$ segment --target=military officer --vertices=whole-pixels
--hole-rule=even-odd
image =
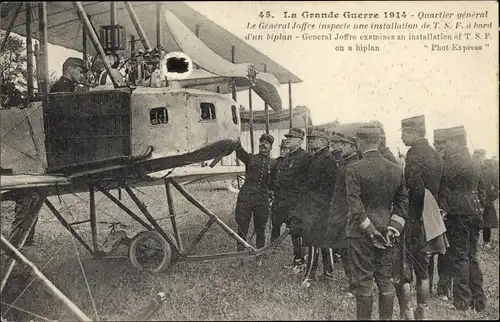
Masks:
[[[69,57],[63,64],[63,73],[57,82],[53,84],[50,90],[50,93],[61,92],[74,92],[77,84],[81,84],[85,83],[85,73],[88,71],[82,59],[74,57]]]
[[[491,228],[498,228],[498,219],[494,208],[493,203],[498,197],[498,176],[496,176],[493,170],[493,166],[491,160],[486,160],[486,149],[476,149],[473,155],[473,159],[478,167],[481,174],[481,178],[478,185],[481,190],[482,203],[484,207],[483,222],[483,240],[484,244],[488,249],[491,238]]]
[[[263,134],[259,140],[259,154],[250,154],[244,150],[240,143],[236,150],[237,157],[245,164],[245,180],[239,192],[235,212],[235,220],[238,226],[238,235],[244,239],[246,239],[251,218],[253,216],[255,235],[256,233],[256,247],[261,248],[265,246],[265,227],[269,217],[269,187],[271,176],[271,170],[275,165],[276,161],[270,158],[270,153],[274,139],[270,134]],[[238,250],[244,250],[243,245],[238,244]]]
[[[451,260],[449,254],[449,250],[443,254],[438,254],[438,273],[439,277],[437,289],[437,294],[442,300],[446,301],[449,299],[451,291]],[[440,155],[444,163],[445,152],[446,152],[444,143],[445,133],[445,129],[434,129],[434,142],[433,144],[435,149]],[[429,270],[429,274],[430,286],[432,286],[433,278],[433,270]],[[434,268],[434,260],[432,257],[431,261],[430,266]],[[440,208],[443,208],[440,203],[438,198],[438,203]],[[444,217],[445,226],[447,225],[446,221],[446,217]],[[444,175],[444,167],[443,169],[443,177]]]
[[[277,184],[277,178],[279,170],[287,153],[290,151],[286,146],[286,139],[282,139],[280,146],[280,156],[276,158],[276,166],[271,169],[271,187],[274,197],[276,194]],[[284,223],[276,211],[276,204],[273,199],[271,210],[272,208],[271,217],[272,222],[271,235],[271,242],[277,239],[281,234],[281,227]]]
[[[291,216],[300,219],[300,226],[304,245],[308,246],[308,256],[305,276],[302,286],[306,287],[310,287],[315,278],[320,250],[323,260],[324,274],[328,270],[330,274],[332,269],[331,263],[332,255],[331,249],[324,246],[328,243],[327,236],[327,227],[328,213],[333,192],[333,188],[336,178],[338,170],[336,161],[329,150],[329,138],[327,134],[319,131],[313,131],[308,135],[309,145],[312,155],[309,166],[307,170],[307,192],[301,196],[295,208],[292,209]]]
[[[448,236],[450,243],[449,251],[452,264],[453,292],[453,306],[459,310],[466,310],[472,308],[478,311],[484,310],[486,305],[486,298],[483,288],[483,277],[478,258],[478,248],[479,234],[482,224],[482,210],[477,191],[477,187],[474,186],[475,176],[474,167],[466,143],[466,132],[463,126],[445,129],[444,137],[446,153],[444,161],[444,174],[439,197],[441,207],[446,211]]]
[[[276,205],[274,214],[279,221],[286,223],[292,237],[292,243],[294,255],[292,269],[294,274],[300,273],[304,267],[305,262],[302,244],[302,239],[300,225],[300,219],[294,216],[290,216],[290,212],[296,205],[299,198],[307,192],[307,170],[309,166],[311,154],[300,147],[304,138],[304,130],[297,128],[291,128],[286,135],[286,147],[290,151],[285,157],[281,166],[278,172],[275,200]]]
[[[395,239],[401,232],[404,226],[408,211],[408,196],[402,172],[399,166],[385,159],[378,149],[380,141],[381,132],[379,127],[373,126],[365,126],[359,128],[357,132],[357,146],[362,154],[362,159],[347,166],[346,173],[346,188],[349,212],[346,233],[349,243],[348,248],[352,274],[356,288],[356,301],[357,319],[367,320],[371,319],[373,300],[373,280],[375,276],[379,292],[379,311],[380,319],[390,320],[393,314],[394,288],[392,280],[393,252],[392,245]]]
[[[428,304],[430,292],[429,270],[431,257],[436,253],[444,254],[446,250],[446,241],[443,235],[435,238],[430,241],[426,241],[426,233],[424,229],[423,220],[424,198],[427,189],[437,201],[443,169],[442,160],[439,154],[430,146],[425,138],[426,131],[425,126],[425,115],[402,119],[402,140],[405,145],[410,147],[407,154],[404,173],[409,196],[408,233],[405,241],[406,249],[409,253],[409,264],[416,277],[417,307],[415,313],[415,319],[428,319]],[[401,309],[410,310],[409,305],[411,301],[407,293],[403,291]],[[411,283],[411,280],[402,280],[397,287],[405,283]],[[412,279],[413,274],[407,276]]]
[[[327,228],[329,229],[329,236],[328,240],[332,243],[328,247],[339,251],[344,272],[348,281],[348,287],[345,293],[346,298],[354,298],[355,286],[352,279],[348,254],[348,241],[346,235],[346,231],[348,210],[346,188],[346,168],[351,164],[359,160],[356,147],[356,139],[348,136],[338,134],[334,139],[342,148],[342,158],[340,162],[338,175],[334,185],[330,213],[330,220]],[[330,271],[325,274],[325,278],[333,280],[333,266]]]

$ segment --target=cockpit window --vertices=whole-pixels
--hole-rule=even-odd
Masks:
[[[214,104],[212,103],[210,103],[204,102],[200,104],[201,115],[201,119],[204,120],[211,120],[216,119],[216,113]]]
[[[166,107],[157,107],[159,108],[154,108],[150,110],[150,120],[152,125],[163,124],[169,123],[168,122],[168,111]]]

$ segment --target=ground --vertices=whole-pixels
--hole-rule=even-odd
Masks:
[[[175,263],[167,272],[159,274],[139,273],[125,258],[94,260],[59,224],[47,208],[43,206],[37,228],[34,248],[27,254],[56,286],[90,317],[96,320],[96,311],[99,320],[130,320],[156,293],[163,291],[168,298],[161,308],[152,316],[153,320],[339,320],[355,318],[355,300],[342,298],[342,290],[347,283],[339,262],[336,268],[336,282],[318,282],[310,289],[300,288],[301,276],[294,276],[284,267],[291,261],[291,245],[289,237],[273,253],[269,253],[262,266],[258,267],[252,258],[245,259],[242,265],[234,265],[234,260],[200,263]],[[494,247],[490,249],[482,247],[480,253],[484,275],[484,287],[489,302],[485,312],[458,312],[445,306],[440,300],[433,298],[430,304],[430,319],[469,319],[478,320],[499,318],[498,233],[494,229],[493,238]],[[37,314],[38,318],[12,309],[4,315],[7,319],[40,320],[44,318],[62,320],[74,320],[74,316],[55,299],[50,296],[39,282],[34,282],[16,302],[16,306]],[[211,187],[205,184],[185,186],[194,196],[235,230],[233,211],[237,196],[219,186]],[[178,224],[185,245],[192,240],[205,223],[208,217],[189,203],[174,189],[174,208],[178,216]],[[140,188],[137,194],[147,205],[150,212],[157,218],[164,218],[159,222],[171,232],[164,190],[160,187]],[[51,197],[53,203],[69,221],[81,220],[88,211],[87,195],[81,194],[77,196]],[[206,254],[235,251],[235,242],[214,225],[199,245],[196,254]],[[129,220],[125,212],[99,194],[96,194],[99,221],[122,221],[131,225],[127,230],[130,236],[140,231],[140,226]],[[13,204],[5,201],[2,205],[2,233],[8,232]],[[104,238],[108,229],[106,224],[99,224],[100,238]],[[137,209],[122,190],[122,200],[133,209]],[[85,233],[85,239],[90,240],[88,224],[83,224],[80,230]],[[12,303],[8,291],[1,302]],[[16,284],[14,280],[9,290],[16,290]],[[395,318],[399,310],[395,300]],[[377,319],[378,313],[375,307],[373,317]]]

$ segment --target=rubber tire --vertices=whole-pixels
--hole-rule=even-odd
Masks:
[[[238,184],[238,180],[240,183],[240,187],[242,186],[245,180],[245,177],[243,176],[237,176],[237,177],[230,180],[227,180],[227,190],[234,193],[239,193],[239,191],[241,190],[237,189]]]
[[[134,236],[130,243],[128,250],[128,256],[130,261],[132,265],[140,271],[144,271],[145,270],[156,273],[160,273],[166,271],[170,265],[172,257],[172,253],[170,245],[158,232],[154,231],[143,231]],[[148,239],[151,238],[161,241],[163,252],[163,259],[161,265],[155,269],[146,269],[137,261],[136,256],[136,248],[139,242],[144,239]]]

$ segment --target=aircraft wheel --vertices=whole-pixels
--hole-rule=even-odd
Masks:
[[[244,182],[245,178],[244,176],[237,176],[237,177],[227,181],[227,189],[232,192],[235,193],[239,193],[239,189],[240,189]]]
[[[168,242],[156,231],[143,231],[136,235],[132,240],[129,247],[128,252],[129,259],[133,266],[142,271],[148,271],[156,273],[164,272],[170,266],[172,255],[171,248]]]

